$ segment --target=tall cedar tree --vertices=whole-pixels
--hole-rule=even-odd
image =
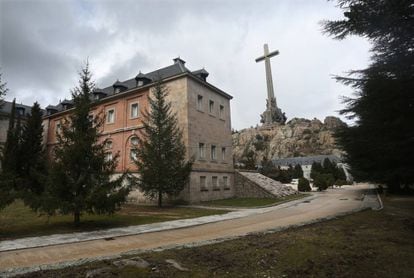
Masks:
[[[166,94],[169,92],[159,79],[153,90],[153,97],[149,97],[149,101],[150,111],[145,111],[144,114],[143,132],[140,138],[138,146],[135,150],[137,155],[135,162],[138,168],[139,177],[136,181],[145,195],[153,199],[158,198],[158,206],[161,207],[164,194],[172,197],[177,196],[188,182],[192,166],[192,160],[186,160],[186,151],[182,139],[182,133],[178,126],[176,117],[171,111],[171,104],[165,100]]]
[[[118,178],[112,179],[117,164],[118,154],[111,160],[107,160],[104,147],[105,141],[101,143],[100,136],[103,119],[100,115],[94,116],[92,121],[89,117],[91,105],[91,93],[94,87],[87,62],[80,74],[79,85],[72,92],[74,108],[70,115],[62,124],[61,132],[57,134],[57,144],[54,150],[55,158],[52,163],[45,202],[45,209],[50,212],[57,208],[62,214],[74,214],[74,225],[79,225],[81,212],[94,213],[114,213],[126,199],[129,192],[129,186],[121,186],[128,173],[124,173]]]
[[[20,135],[21,131],[20,124],[20,120],[18,116],[16,120],[15,98],[12,103],[11,112],[9,118],[9,125],[8,127],[6,141],[1,153],[1,168],[0,191],[0,208],[3,208],[12,202],[16,198],[18,190],[19,157],[20,151]]]
[[[336,134],[339,143],[347,153],[346,161],[351,167],[351,173],[357,179],[386,184],[391,191],[401,191],[414,183],[414,96],[413,92],[414,84],[414,4],[412,0],[338,0],[339,6],[344,12],[345,19],[336,21],[328,21],[324,23],[325,32],[337,39],[343,39],[350,35],[358,35],[369,39],[372,44],[371,53],[371,63],[367,69],[353,72],[354,78],[338,77],[339,81],[351,86],[356,90],[356,96],[345,100],[346,107],[341,112],[356,121],[353,126],[341,128]]]
[[[25,204],[36,210],[40,208],[41,196],[44,190],[44,185],[46,181],[47,174],[46,157],[44,147],[42,142],[43,140],[42,136],[43,132],[42,119],[42,112],[38,103],[36,101],[31,108],[31,112],[27,117],[23,126],[21,140],[20,153],[21,167],[19,173],[22,181],[21,194]]]

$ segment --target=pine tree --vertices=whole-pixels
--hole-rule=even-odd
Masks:
[[[19,174],[22,180],[21,194],[26,205],[28,205],[35,210],[39,208],[46,178],[47,167],[46,166],[46,157],[43,142],[42,133],[43,135],[42,116],[42,112],[38,103],[36,101],[31,108],[31,112],[27,117],[22,132],[20,161],[21,161],[20,173]]]
[[[297,164],[296,164],[293,171],[294,171],[293,178],[300,179],[298,178],[303,178],[303,171],[301,165]]]
[[[57,208],[62,214],[74,214],[74,225],[79,225],[81,212],[96,213],[114,213],[126,199],[130,187],[122,185],[128,173],[123,173],[119,178],[111,179],[117,166],[117,156],[112,160],[107,160],[104,147],[105,142],[100,142],[101,128],[104,120],[97,114],[91,122],[89,115],[91,104],[91,93],[95,85],[91,80],[88,62],[80,73],[79,85],[72,92],[74,107],[73,112],[62,124],[61,133],[57,134],[57,145],[54,150],[55,157],[51,164],[50,177],[44,197],[44,210],[50,212]]]
[[[346,161],[351,167],[351,173],[356,179],[386,184],[390,190],[397,191],[409,188],[414,182],[414,130],[413,126],[414,118],[414,51],[414,6],[412,0],[385,0],[381,1],[369,0],[338,0],[339,7],[344,10],[345,19],[325,22],[325,32],[330,34],[337,39],[343,39],[350,35],[358,35],[369,39],[372,44],[371,53],[371,63],[368,68],[354,72],[352,78],[338,76],[338,80],[353,87],[356,92],[356,96],[345,100],[346,107],[340,112],[355,120],[355,125],[341,128],[336,134],[337,141],[347,153]]]
[[[311,167],[311,171],[310,176],[312,179],[315,179],[317,175],[322,174],[323,172],[323,168],[321,164],[316,162],[313,162]]]
[[[15,98],[12,103],[11,112],[9,118],[9,125],[8,127],[6,141],[1,154],[1,168],[0,191],[0,208],[3,208],[12,202],[17,197],[18,187],[19,162],[20,146],[20,136],[21,132],[20,123],[20,119],[18,116],[16,120]]]
[[[178,128],[176,116],[171,111],[171,104],[164,99],[168,91],[159,79],[153,90],[153,97],[149,97],[150,111],[144,113],[143,133],[139,141],[138,148],[135,149],[137,156],[135,162],[138,167],[139,178],[136,180],[145,195],[153,199],[158,198],[158,207],[161,207],[163,202],[163,195],[176,196],[182,191],[188,182],[192,166],[192,162],[185,159],[186,152],[185,147],[182,141],[182,131]]]
[[[298,191],[303,192],[309,192],[313,189],[311,189],[309,181],[305,178],[304,177],[300,177],[298,181]]]

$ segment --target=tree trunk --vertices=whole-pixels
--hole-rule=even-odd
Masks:
[[[162,207],[162,193],[160,190],[158,193],[158,207]]]
[[[75,211],[74,214],[74,224],[77,228],[79,226],[80,222],[80,213],[79,211]]]

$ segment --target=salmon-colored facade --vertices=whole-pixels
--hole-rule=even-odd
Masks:
[[[205,81],[208,74],[204,69],[192,72],[187,69],[183,60],[176,58],[173,65],[158,70],[147,74],[139,73],[136,78],[121,82],[117,81],[113,86],[103,89],[97,89],[94,93],[95,100],[91,114],[105,116],[101,138],[107,141],[106,145],[108,158],[113,157],[119,152],[117,172],[122,172],[126,169],[133,173],[137,170],[132,157],[134,153],[130,150],[142,128],[143,112],[148,110],[148,99],[154,87],[155,79],[160,77],[167,90],[167,101],[171,102],[173,112],[177,116],[179,128],[183,131],[183,140],[186,147],[188,159],[194,159],[193,171],[190,176],[190,182],[183,191],[180,197],[188,201],[193,202],[230,197],[234,194],[233,186],[234,172],[233,168],[230,111],[230,102],[231,96]],[[46,108],[48,115],[44,118],[45,138],[47,148],[50,154],[56,142],[56,135],[62,122],[71,112],[71,101],[63,101],[57,106],[50,106]],[[131,194],[133,199],[144,201],[143,195],[138,192]]]

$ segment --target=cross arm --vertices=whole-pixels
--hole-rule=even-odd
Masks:
[[[260,57],[255,60],[257,62],[259,62],[263,60],[267,57],[269,58],[275,56],[279,54],[279,51],[277,50],[275,51],[274,51],[266,55]]]

